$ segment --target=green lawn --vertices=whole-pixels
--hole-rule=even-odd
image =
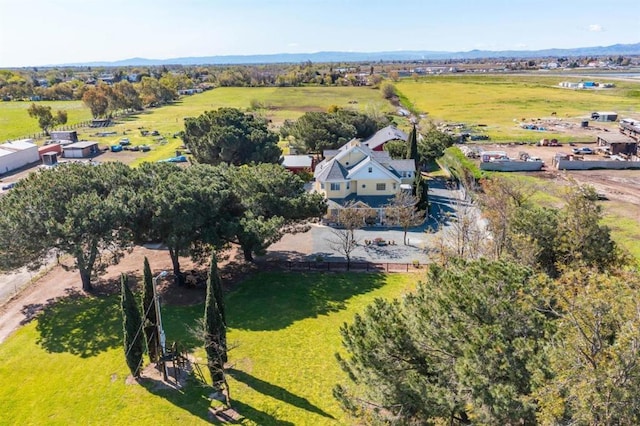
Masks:
[[[7,140],[28,137],[34,134],[42,132],[36,119],[29,116],[27,110],[33,102],[22,102],[14,101],[12,102],[0,102],[0,142]],[[66,110],[68,113],[68,124],[70,125],[91,119],[91,114],[81,101],[45,101],[36,103],[39,105],[51,106],[54,114],[59,110]]]
[[[359,312],[376,297],[396,297],[413,288],[418,277],[414,275],[392,274],[321,274],[261,273],[247,280],[227,297],[227,313],[230,329],[228,340],[234,347],[230,353],[231,373],[230,383],[233,405],[246,419],[243,425],[334,425],[349,424],[331,394],[332,386],[345,379],[334,358],[334,353],[340,349],[339,326]],[[206,398],[210,391],[193,380],[184,392],[157,390],[151,382],[142,386],[124,384],[128,372],[121,347],[121,324],[118,296],[102,298],[66,298],[49,309],[35,321],[25,326],[0,346],[0,400],[2,404],[1,424],[177,424],[205,424],[211,403]],[[203,313],[203,305],[189,307],[164,307],[163,315],[168,341],[178,340],[195,351],[201,361],[204,355],[187,331]]]
[[[483,131],[496,141],[536,141],[543,137],[548,138],[555,137],[562,141],[576,140],[565,133],[551,132],[543,132],[521,129],[516,122],[524,118],[549,118],[552,112],[556,112],[556,117],[578,123],[581,117],[587,117],[594,111],[615,111],[624,116],[629,113],[637,113],[640,99],[640,83],[615,81],[616,87],[612,89],[600,90],[571,90],[558,87],[558,83],[565,80],[579,81],[579,78],[559,75],[551,76],[522,76],[500,75],[473,76],[462,75],[458,76],[431,76],[414,80],[404,79],[397,83],[396,87],[411,104],[420,111],[428,113],[429,117],[436,121],[461,122],[471,125],[484,124],[479,130]]]

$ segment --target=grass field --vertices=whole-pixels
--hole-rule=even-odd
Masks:
[[[349,424],[331,394],[332,386],[345,379],[334,358],[334,353],[340,349],[339,327],[377,297],[396,297],[414,287],[418,276],[398,274],[309,274],[263,273],[248,279],[227,297],[227,315],[230,329],[228,340],[234,347],[230,353],[230,387],[234,408],[246,418],[244,425],[338,425]],[[127,373],[122,346],[119,298],[112,296],[103,298],[66,298],[49,309],[35,321],[24,327],[0,346],[0,400],[2,404],[1,424],[37,425],[42,424],[205,424],[211,402],[206,398],[211,389],[200,386],[194,379],[183,392],[156,389],[151,381],[141,386],[124,384]],[[193,350],[202,361],[204,354],[187,331],[203,313],[203,305],[189,307],[164,307],[163,315],[168,341],[178,340]]]
[[[27,110],[33,102],[15,102],[0,102],[0,142],[25,137],[41,132],[37,119],[29,117]],[[68,114],[68,124],[70,125],[91,119],[91,114],[81,101],[45,101],[36,103],[39,105],[51,106],[54,114],[59,110],[66,110]]]
[[[428,117],[436,121],[461,122],[470,125],[486,124],[481,129],[495,141],[536,141],[543,137],[548,138],[557,138],[562,141],[580,140],[585,138],[572,137],[566,133],[554,132],[541,132],[521,129],[515,121],[534,118],[549,118],[552,112],[556,112],[556,117],[579,123],[580,117],[589,117],[592,111],[615,111],[624,116],[629,113],[636,114],[640,112],[640,83],[616,81],[616,88],[601,90],[571,90],[558,87],[558,83],[565,80],[578,81],[580,79],[561,76],[513,76],[501,75],[475,76],[437,76],[422,78],[418,80],[404,79],[397,83],[396,87],[417,110],[428,113]]]

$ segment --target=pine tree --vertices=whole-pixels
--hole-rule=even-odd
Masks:
[[[157,319],[155,307],[154,293],[153,284],[154,286],[153,277],[147,257],[144,257],[144,275],[142,301],[142,310],[143,314],[146,313],[143,318],[145,339],[146,343],[150,362],[153,363],[158,361],[159,354],[158,351],[159,345],[157,333]]]
[[[413,159],[415,164],[416,170],[416,174],[419,169],[419,164],[418,160],[419,158],[417,140],[417,131],[416,126],[414,123],[412,130],[409,134],[407,144],[408,144],[407,155],[407,159]]]
[[[126,361],[131,373],[135,377],[139,377],[141,367],[143,360],[143,343],[142,322],[140,313],[134,297],[127,283],[127,278],[126,274],[121,274],[121,302],[123,318],[124,346]]]
[[[208,366],[214,386],[218,385],[224,381],[224,365],[227,361],[226,330],[224,315],[224,305],[221,284],[217,269],[217,260],[215,254],[211,258],[210,270],[207,284],[207,288],[205,308],[205,349],[207,354]]]

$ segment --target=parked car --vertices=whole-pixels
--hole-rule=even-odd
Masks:
[[[15,187],[16,183],[14,182],[2,186],[2,190],[9,190]]]
[[[121,152],[123,150],[123,146],[121,145],[112,145],[110,148],[111,152]]]
[[[130,141],[128,138],[122,138],[121,140],[120,138],[119,144],[122,146],[130,145],[131,142]]]
[[[140,145],[139,147],[141,152],[147,152],[151,150],[151,149],[152,148],[147,145]]]
[[[587,147],[581,147],[579,148],[573,148],[572,151],[574,154],[589,155],[594,154],[594,152],[591,148]]]

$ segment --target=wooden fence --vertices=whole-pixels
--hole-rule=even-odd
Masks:
[[[409,263],[377,262],[367,262],[325,261],[299,261],[277,260],[260,260],[256,262],[266,269],[275,269],[293,271],[318,271],[343,272],[347,271],[358,272],[413,272],[420,271],[424,265]]]

